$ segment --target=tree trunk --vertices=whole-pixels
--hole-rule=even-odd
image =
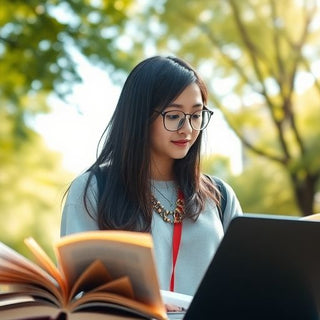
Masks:
[[[300,210],[303,216],[306,216],[314,213],[314,201],[316,189],[316,184],[319,178],[319,174],[313,174],[307,173],[304,179],[298,178],[298,173],[291,173],[290,177],[291,177],[295,195],[295,199]]]

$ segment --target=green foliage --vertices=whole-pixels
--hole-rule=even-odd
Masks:
[[[270,163],[266,160],[251,156],[246,159],[247,164],[239,175],[234,175],[231,170],[229,158],[212,154],[202,157],[202,170],[209,175],[215,175],[222,178],[232,186],[236,193],[244,212],[247,213],[260,213],[299,216],[300,212],[295,203],[290,181],[280,166]],[[273,177],[271,183],[269,177]]]
[[[0,164],[0,217],[2,222],[0,228],[1,240],[24,253],[23,239],[31,235],[50,252],[53,240],[58,238],[62,197],[72,177],[61,169],[60,156],[48,150],[41,139],[31,127],[33,115],[50,111],[47,101],[48,94],[53,92],[57,95],[67,100],[74,84],[80,81],[75,52],[85,55],[87,59],[104,67],[108,65],[110,71],[132,67],[132,56],[125,49],[119,54],[117,48],[121,47],[121,35],[134,7],[134,1],[130,0],[99,1],[57,0],[2,0],[0,4]],[[111,73],[116,76],[116,72]]]
[[[2,222],[0,226],[1,240],[12,247],[21,252],[28,254],[28,252],[23,244],[23,239],[32,235],[53,258],[52,244],[59,236],[60,215],[61,209],[62,197],[72,176],[61,169],[60,155],[47,150],[39,136],[32,131],[28,132],[28,143],[21,144],[17,145],[14,138],[12,122],[1,115],[0,120],[2,124],[0,138],[0,218]]]
[[[316,68],[319,58],[320,28],[318,22],[320,14],[318,1],[275,0],[238,0],[214,1],[204,0],[198,1],[186,0],[182,6],[179,0],[164,1],[163,7],[155,6],[154,10],[146,13],[145,18],[159,21],[163,32],[154,35],[159,50],[183,57],[196,66],[207,81],[210,91],[210,98],[215,106],[223,112],[227,121],[247,149],[259,156],[276,163],[282,167],[283,175],[288,177],[297,204],[302,214],[310,214],[314,209],[316,194],[319,190],[320,172],[320,149],[314,146],[320,138],[320,128],[316,121],[307,120],[314,118],[319,119],[320,80]],[[308,80],[307,87],[304,79]],[[308,98],[312,94],[313,100]]]
[[[73,85],[81,80],[78,74],[78,67],[73,54],[75,50],[85,55],[90,61],[109,66],[110,70],[117,68],[127,68],[132,65],[132,58],[125,50],[120,54],[116,49],[120,46],[119,42],[121,34],[133,5],[133,1],[127,0],[114,0],[89,1],[67,0],[63,1],[51,0],[2,0],[0,14],[0,75],[0,94],[1,98],[0,107],[5,109],[8,114],[15,119],[17,126],[23,134],[28,123],[28,118],[34,114],[48,111],[47,103],[37,103],[33,105],[31,101],[21,100],[28,96],[46,95],[53,91],[59,96],[65,99],[72,90]]]
[[[230,177],[228,181],[234,189],[242,206],[243,211],[249,213],[261,213],[287,215],[296,216],[300,216],[301,214],[294,200],[294,195],[290,184],[290,180],[284,171],[280,166],[266,160],[257,158],[250,159],[250,165],[246,166],[243,172],[238,177]]]
[[[230,159],[224,156],[211,154],[213,155],[203,155],[201,160],[201,168],[204,173],[211,175],[217,176],[223,179],[228,180],[232,174],[231,171],[230,163]]]

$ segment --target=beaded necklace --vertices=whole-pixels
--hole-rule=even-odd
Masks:
[[[154,210],[160,215],[164,222],[171,223],[169,224],[181,223],[183,219],[184,213],[184,200],[180,197],[179,196],[176,202],[176,208],[173,210],[166,210],[156,198],[152,195],[151,200],[152,205]]]

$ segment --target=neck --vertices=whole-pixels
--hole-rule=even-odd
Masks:
[[[172,161],[160,162],[162,161],[151,161],[151,177],[153,180],[157,180],[166,181],[174,180],[173,165],[174,162]]]
[[[151,178],[152,180],[163,181],[173,181],[174,179],[172,175],[168,176],[170,175],[166,176],[162,175],[153,175],[152,173]]]

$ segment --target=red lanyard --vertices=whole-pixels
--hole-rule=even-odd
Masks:
[[[180,246],[181,237],[182,233],[182,222],[175,222],[173,228],[172,250],[172,271],[170,283],[170,291],[174,291],[175,271],[175,267],[178,254]],[[179,199],[183,200],[184,198],[182,191],[179,188],[178,195],[178,199]]]

